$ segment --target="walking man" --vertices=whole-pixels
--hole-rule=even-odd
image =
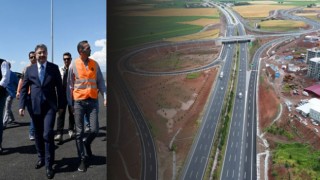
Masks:
[[[62,94],[63,98],[65,101],[66,104],[67,100],[66,94],[67,86],[67,79],[69,66],[72,60],[71,54],[68,52],[67,52],[63,54],[63,56],[64,66],[59,68],[62,79],[62,90],[63,88]],[[59,144],[61,144],[63,140],[63,131],[65,119],[66,110],[67,108],[67,103],[63,108],[63,109],[62,113],[59,113],[57,119],[57,133],[54,139],[55,140],[59,142]],[[75,136],[74,129],[74,124],[75,124],[74,120],[74,116],[72,110],[72,106],[68,105],[69,118],[69,122],[68,133],[70,138],[72,138]]]
[[[18,78],[16,74],[10,70],[11,69],[11,65],[10,62],[7,62],[9,67],[10,78],[10,79],[9,83],[6,88],[7,94],[6,102],[5,107],[5,111],[3,121],[3,127],[5,128],[7,124],[7,123],[11,123],[11,122],[15,121],[14,114],[13,116],[12,109],[12,104],[13,100],[16,96],[16,92],[18,83]]]
[[[62,96],[62,82],[58,66],[47,61],[47,48],[44,44],[40,44],[35,47],[35,53],[37,62],[26,69],[20,96],[19,114],[23,116],[25,112],[24,111],[27,101],[28,91],[30,87],[30,95],[32,107],[30,112],[35,128],[35,141],[37,152],[39,159],[35,165],[35,169],[38,169],[45,165],[46,167],[46,175],[48,179],[52,179],[54,175],[54,172],[52,168],[54,161],[55,152],[54,135],[54,126],[56,113],[59,108],[60,114],[64,106]]]
[[[6,93],[6,88],[9,83],[10,79],[9,67],[7,63],[4,59],[0,59],[0,121],[0,154],[2,154],[3,150],[2,146],[3,128],[3,120],[2,122],[3,117],[3,113],[5,105],[6,100],[6,96],[7,92]]]
[[[73,105],[74,111],[76,130],[76,143],[78,155],[80,162],[78,169],[78,171],[85,172],[87,168],[87,161],[92,155],[91,144],[97,135],[99,130],[98,115],[98,89],[104,97],[104,104],[106,107],[106,88],[102,74],[99,66],[97,62],[90,58],[91,50],[88,41],[82,41],[78,43],[77,49],[80,57],[72,62],[69,68],[69,71],[67,83],[67,87],[71,89],[67,93],[68,101],[69,105]],[[84,138],[84,117],[86,114],[89,118],[90,124],[90,130]]]
[[[19,81],[17,91],[16,97],[18,101],[20,97],[20,93],[23,82],[24,77],[26,69],[28,67],[37,62],[35,57],[35,53],[34,51],[30,51],[28,57],[29,55],[30,64],[24,68],[22,72],[22,75]],[[31,118],[30,122],[29,131],[29,138],[32,142],[35,138],[35,133],[34,126],[31,115],[30,116]],[[31,110],[30,89],[29,91],[28,89],[27,104],[27,109],[29,113],[30,114]]]

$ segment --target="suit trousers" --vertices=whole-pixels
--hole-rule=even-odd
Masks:
[[[57,121],[57,134],[61,134],[61,135],[63,134],[65,119],[66,111],[68,107],[69,119],[69,123],[68,130],[74,130],[75,120],[74,121],[74,116],[72,110],[72,106],[67,106],[63,108],[63,112],[60,114],[58,114]]]
[[[3,120],[3,124],[7,124],[8,122],[13,121],[15,120],[14,116],[12,112],[12,104],[14,99],[15,98],[10,96],[10,95],[7,95],[4,114]]]
[[[30,122],[29,131],[29,135],[35,136],[33,135],[35,135],[34,124],[32,120],[32,113],[31,115],[32,111],[32,109],[31,98],[29,94],[27,97],[27,102],[26,100],[27,104],[27,109],[31,118]]]
[[[85,150],[84,143],[85,140],[86,144],[90,146],[92,142],[95,138],[97,135],[99,130],[98,113],[98,100],[96,99],[87,99],[85,100],[79,100],[74,102],[74,114],[76,129],[76,143],[78,155],[80,159],[85,159],[87,155],[86,148]],[[88,133],[84,134],[84,116],[85,116],[89,117],[90,125],[90,130]]]
[[[54,133],[54,128],[56,112],[54,109],[50,108],[49,104],[45,101],[44,102],[41,106],[41,114],[32,114],[32,119],[35,129],[35,142],[38,156],[41,161],[44,161],[47,168],[52,168],[52,166],[54,162],[55,154]]]

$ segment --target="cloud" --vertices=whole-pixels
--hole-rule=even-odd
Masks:
[[[91,59],[92,58],[98,62],[102,72],[105,72],[106,70],[106,63],[107,59],[106,54],[106,39],[99,39],[101,40],[97,40],[95,41],[95,45],[96,47],[100,47],[102,48],[98,51],[96,51],[91,55]]]
[[[28,61],[20,61],[20,63],[18,64],[23,65],[27,65],[29,62],[30,61],[26,62]]]

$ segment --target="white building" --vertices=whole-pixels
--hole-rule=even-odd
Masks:
[[[305,104],[296,108],[296,110],[302,114],[303,116],[307,117],[309,114],[309,117],[319,122],[320,122],[320,99],[314,98],[313,98],[309,100],[308,103]]]
[[[309,64],[308,69],[307,75],[312,78],[317,79],[319,80],[320,78],[320,58],[311,58],[309,61],[308,66]]]
[[[311,58],[320,57],[320,49],[315,47],[311,49],[307,49],[306,62],[308,65],[309,63]]]

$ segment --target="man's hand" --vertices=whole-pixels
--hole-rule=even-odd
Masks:
[[[16,98],[18,101],[20,97],[20,93],[17,92],[16,94]]]
[[[19,114],[20,116],[24,116],[24,109],[19,109]]]
[[[104,103],[105,108],[107,105],[107,100],[105,98]]]

